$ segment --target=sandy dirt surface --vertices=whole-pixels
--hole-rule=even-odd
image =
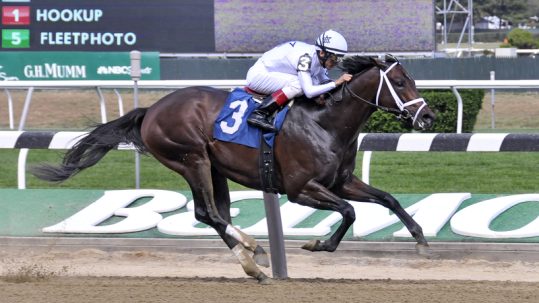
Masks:
[[[539,123],[537,117],[539,114],[539,92],[530,92],[512,93],[500,91],[495,92],[493,99],[492,94],[487,89],[483,102],[481,111],[479,112],[475,126],[475,129],[491,129],[492,117],[492,111],[494,111],[494,127],[500,129],[515,129],[519,130],[526,129],[533,129],[535,130],[539,128]]]
[[[274,280],[270,286],[258,285],[254,279],[246,278],[240,266],[231,253],[214,253],[201,255],[139,251],[109,252],[93,249],[83,249],[78,251],[18,252],[0,252],[0,263],[2,274],[0,281],[0,302],[179,302],[251,302],[258,300],[265,302],[539,302],[539,263],[513,262],[493,262],[481,260],[441,260],[385,258],[342,256],[336,258],[329,253],[313,254],[287,254],[289,279],[284,281]],[[263,269],[270,276],[272,269]]]

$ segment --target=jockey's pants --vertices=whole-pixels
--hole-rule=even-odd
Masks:
[[[253,90],[260,93],[269,95],[281,89],[285,95],[290,99],[291,99],[302,94],[303,92],[297,75],[290,74],[279,72],[272,72],[268,71],[262,62],[259,59],[249,70],[246,78],[248,87]]]

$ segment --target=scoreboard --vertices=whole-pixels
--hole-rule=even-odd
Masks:
[[[351,52],[435,51],[434,10],[434,0],[408,0],[404,1],[358,0],[349,1],[343,0],[193,0],[0,0],[2,16],[1,31],[2,38],[0,51],[128,51],[133,50],[171,53],[261,53],[280,43],[296,40],[312,43],[320,33],[328,29],[336,30],[346,37]]]
[[[0,0],[2,16],[1,31],[2,38],[1,49],[13,51],[128,51],[136,49],[142,51],[179,52],[206,52],[214,50],[213,1],[208,0],[62,0]]]

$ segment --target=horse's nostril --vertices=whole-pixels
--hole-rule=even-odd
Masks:
[[[429,128],[433,125],[434,119],[433,115],[427,113],[422,116],[422,120],[425,124],[426,129],[427,128]]]
[[[427,120],[434,121],[435,117],[431,114],[429,113],[425,113],[423,116],[424,119]]]

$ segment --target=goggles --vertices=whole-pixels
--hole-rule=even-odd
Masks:
[[[338,55],[333,53],[329,53],[328,59],[329,59],[337,63],[343,62],[342,61],[342,60],[344,56],[345,55]]]

